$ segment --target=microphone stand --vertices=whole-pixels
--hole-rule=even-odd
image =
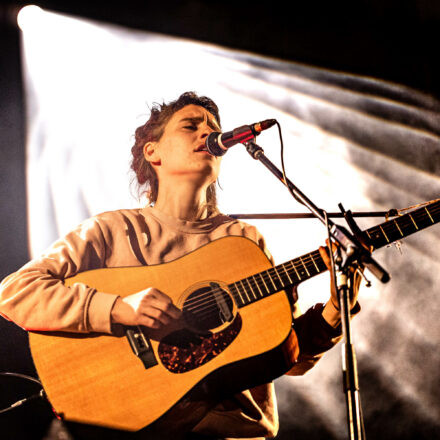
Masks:
[[[249,154],[268,168],[289,190],[294,198],[309,209],[309,211],[327,227],[329,239],[331,270],[335,276],[335,263],[341,273],[337,283],[334,275],[333,278],[338,296],[340,308],[342,329],[344,337],[343,352],[343,376],[344,390],[346,397],[349,440],[362,440],[366,439],[363,427],[362,413],[360,403],[356,359],[352,342],[350,320],[350,290],[348,280],[352,265],[365,266],[382,282],[387,282],[390,278],[387,272],[373,259],[355,222],[351,213],[346,211],[339,205],[354,234],[352,234],[343,227],[335,224],[328,216],[326,212],[320,209],[297,188],[264,154],[264,150],[252,140],[244,143]],[[330,237],[339,244],[338,250],[342,254],[334,261],[331,249]]]

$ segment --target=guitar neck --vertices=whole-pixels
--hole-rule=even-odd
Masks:
[[[318,250],[311,252],[264,271],[230,284],[228,287],[235,299],[238,307],[242,307],[307,280],[327,270],[326,266]],[[440,222],[440,200],[439,200],[411,212],[368,229],[363,232],[374,250]]]

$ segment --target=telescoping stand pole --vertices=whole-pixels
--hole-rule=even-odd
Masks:
[[[350,315],[350,285],[347,281],[353,264],[359,267],[366,267],[381,281],[386,283],[389,279],[389,275],[371,256],[371,254],[358,238],[354,236],[344,228],[335,224],[327,217],[326,213],[311,202],[264,154],[264,150],[253,141],[244,143],[249,154],[264,165],[288,188],[295,199],[309,209],[313,215],[326,225],[330,237],[339,244],[338,249],[343,255],[337,259],[338,267],[341,273],[338,291],[342,328],[344,336],[343,353],[343,367],[344,389],[346,395],[347,409],[347,420],[350,440],[365,439],[360,402],[355,353],[351,338]],[[335,267],[332,252],[329,252],[332,265],[332,271],[335,276]],[[328,249],[332,248],[330,241]],[[352,218],[351,225],[355,224]]]
[[[366,439],[362,414],[359,390],[357,368],[357,364],[354,345],[352,341],[352,337],[350,315],[350,299],[352,296],[354,277],[352,266],[349,262],[349,258],[338,258],[341,260],[339,266],[340,269],[337,275],[336,280],[341,319],[342,332],[344,338],[341,346],[342,362],[342,370],[343,390],[345,395],[346,403],[348,431],[350,440]]]

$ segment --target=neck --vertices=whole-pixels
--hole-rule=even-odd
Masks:
[[[206,201],[206,192],[208,185],[202,186],[196,185],[191,182],[179,183],[175,185],[169,184],[162,182],[159,186],[158,196],[154,207],[166,214],[175,218],[190,221],[202,220],[208,217],[208,211]]]

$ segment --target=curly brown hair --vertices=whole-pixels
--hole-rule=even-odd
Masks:
[[[190,104],[201,106],[210,112],[215,118],[220,128],[221,127],[219,112],[218,108],[214,101],[205,96],[199,96],[193,92],[185,92],[177,99],[168,103],[154,103],[152,107],[150,117],[145,124],[139,127],[135,131],[135,142],[131,150],[132,154],[131,169],[135,172],[138,185],[139,194],[145,193],[150,203],[156,202],[158,194],[158,179],[155,171],[151,164],[145,158],[143,152],[144,145],[148,142],[156,142],[160,140],[163,134],[166,125],[175,112]],[[206,197],[209,212],[215,211],[217,206],[215,182],[208,187]]]

